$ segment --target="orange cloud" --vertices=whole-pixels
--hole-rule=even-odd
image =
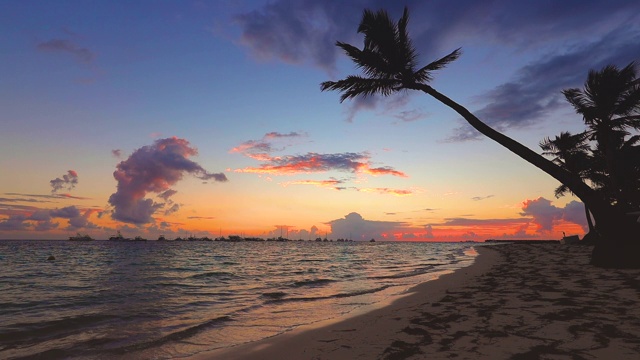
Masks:
[[[342,190],[345,188],[337,186],[344,182],[341,180],[331,179],[329,180],[303,180],[293,181],[281,183],[284,187],[291,185],[310,185],[329,188],[337,190]]]
[[[269,157],[265,154],[261,154],[261,159],[265,163],[257,167],[247,167],[243,169],[236,169],[234,172],[282,175],[289,175],[303,173],[312,173],[332,171],[341,171],[364,174],[368,174],[376,176],[383,175],[389,175],[401,177],[408,177],[405,173],[396,170],[390,167],[384,167],[372,168],[369,155],[365,153],[342,153],[330,154],[308,153],[304,155],[275,157]]]
[[[409,196],[414,194],[415,193],[411,190],[400,189],[382,188],[361,188],[357,190],[360,192],[372,193],[389,194],[396,196]]]

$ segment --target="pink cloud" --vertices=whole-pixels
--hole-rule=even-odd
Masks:
[[[119,163],[116,170],[113,174],[118,183],[117,190],[109,199],[109,203],[114,206],[112,217],[117,220],[134,224],[141,224],[153,222],[152,215],[165,205],[161,203],[156,203],[152,200],[144,197],[149,193],[168,194],[170,187],[182,179],[185,172],[203,180],[228,181],[224,173],[209,173],[196,162],[189,160],[189,157],[197,155],[197,149],[193,148],[187,140],[175,137],[157,140],[152,144],[136,150],[125,160]]]
[[[524,200],[521,215],[533,217],[533,221],[537,226],[538,232],[551,232],[555,227],[564,221],[581,226],[583,230],[588,231],[584,206],[581,202],[573,201],[561,208],[553,205],[551,201],[541,197],[534,200]]]
[[[283,175],[288,175],[304,173],[315,173],[331,171],[343,171],[362,174],[367,174],[376,176],[381,175],[389,175],[403,177],[408,177],[405,173],[396,170],[390,167],[383,167],[371,168],[370,155],[362,153],[344,153],[330,154],[308,153],[304,155],[275,157],[270,157],[265,163],[257,167],[247,167],[243,169],[236,169],[235,172]]]
[[[67,174],[63,175],[60,179],[60,177],[50,180],[50,185],[52,188],[52,193],[56,193],[58,191],[62,189],[71,190],[78,184],[78,175],[76,171],[72,170],[68,170]]]
[[[414,194],[415,193],[411,190],[402,189],[380,188],[361,188],[357,190],[361,192],[373,193],[388,194],[396,196],[409,196]]]

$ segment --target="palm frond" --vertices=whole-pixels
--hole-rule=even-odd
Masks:
[[[592,108],[593,104],[588,98],[580,89],[576,88],[569,88],[571,89],[566,89],[562,91],[563,95],[564,95],[566,100],[572,105],[578,114],[584,115],[588,110],[586,109]]]
[[[342,93],[340,100],[340,103],[347,99],[353,98],[359,96],[371,96],[375,94],[379,94],[385,96],[389,95],[399,90],[400,85],[398,81],[388,79],[372,78],[368,78],[352,75],[342,80],[336,81],[326,81],[321,84],[321,91],[332,90],[337,90]]]
[[[393,56],[396,38],[396,26],[386,11],[382,10],[375,12],[368,10],[364,10],[363,17],[357,31],[364,35],[364,48],[375,52],[379,52],[382,56],[389,58]]]
[[[423,67],[414,73],[415,80],[418,82],[427,82],[432,80],[430,73],[434,71],[439,70],[445,67],[452,62],[459,58],[461,54],[461,48],[458,48],[449,54]]]
[[[555,189],[554,194],[556,198],[559,198],[563,196],[567,193],[571,193],[570,189],[565,185],[564,184],[559,186]]]
[[[409,19],[409,12],[407,7],[405,6],[402,17],[398,21],[396,29],[396,41],[398,44],[399,54],[403,59],[400,60],[407,65],[404,67],[412,72],[416,65],[417,53],[408,34],[407,26]]]
[[[351,59],[362,72],[368,76],[386,78],[392,77],[390,74],[391,69],[387,61],[377,53],[367,49],[361,50],[356,47],[346,43],[341,42],[337,42],[336,45],[341,48]]]
[[[414,89],[416,84],[431,80],[430,72],[440,69],[456,59],[460,56],[460,49],[457,49],[448,55],[429,64],[417,72],[415,71],[417,55],[407,31],[409,19],[409,10],[405,7],[403,14],[396,24],[385,10],[378,11],[364,10],[362,18],[357,30],[364,35],[364,47],[360,49],[352,45],[341,42],[336,43],[350,58],[361,72],[361,75],[353,75],[339,81],[328,81],[321,84],[321,90],[337,90],[341,92],[341,101],[358,96],[370,96],[374,94],[389,95],[402,89]]]

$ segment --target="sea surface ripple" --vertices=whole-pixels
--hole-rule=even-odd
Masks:
[[[359,308],[381,302],[404,293],[412,286],[470,264],[476,256],[469,243],[329,242],[138,242],[0,241],[0,359],[15,359],[35,357],[51,359],[174,358],[257,340],[288,331],[298,326],[345,315]],[[56,260],[47,260],[52,254]]]

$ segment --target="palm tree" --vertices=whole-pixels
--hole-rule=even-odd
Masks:
[[[567,89],[563,91],[566,99],[583,118],[584,122],[588,126],[591,138],[597,142],[599,152],[602,156],[613,200],[627,211],[638,210],[630,207],[634,205],[622,200],[631,198],[628,183],[629,175],[623,171],[626,162],[625,154],[622,150],[628,133],[627,129],[640,129],[640,81],[637,77],[634,61],[621,69],[613,65],[608,65],[599,71],[591,70],[585,83],[584,90],[576,88]]]
[[[407,28],[409,14],[406,7],[402,16],[396,24],[383,9],[376,12],[365,10],[357,31],[365,36],[363,49],[338,41],[336,45],[342,49],[362,71],[362,75],[351,75],[340,81],[326,81],[321,84],[321,90],[336,90],[342,92],[340,101],[361,96],[370,96],[376,94],[387,95],[406,90],[416,90],[424,92],[452,109],[464,118],[472,127],[564,184],[590,208],[598,227],[602,235],[610,240],[609,246],[602,247],[601,255],[592,257],[592,263],[602,266],[640,267],[640,245],[625,240],[628,235],[627,230],[631,229],[631,224],[621,224],[624,214],[607,202],[593,189],[583,182],[580,177],[559,166],[523,145],[488,126],[464,107],[433,88],[429,84],[433,72],[443,68],[461,55],[460,49],[455,50],[449,54],[420,68],[417,67],[417,53],[408,35]],[[640,229],[633,227],[634,234],[640,234]]]
[[[588,177],[590,173],[590,163],[592,160],[589,154],[591,149],[587,141],[589,133],[583,132],[575,135],[568,132],[561,132],[561,134],[553,139],[545,138],[539,145],[543,151],[542,155],[549,156],[553,156],[552,162],[559,166],[563,167],[572,173],[578,175],[583,179]],[[585,203],[584,207],[589,231],[585,238],[595,238],[596,234],[588,207]],[[557,198],[571,191],[566,185],[562,184],[555,189],[555,195]]]

